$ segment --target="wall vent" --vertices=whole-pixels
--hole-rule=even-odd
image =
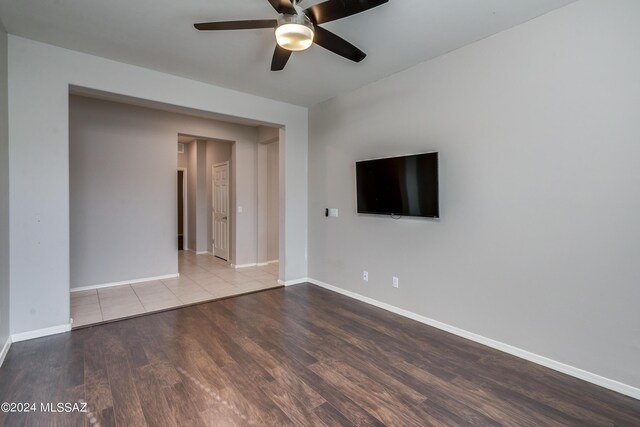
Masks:
[[[178,143],[178,152],[179,154],[183,154],[184,152],[184,148],[185,144],[181,143]]]

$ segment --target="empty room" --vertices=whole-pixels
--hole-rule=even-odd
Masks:
[[[640,123],[640,3],[636,0],[284,0],[86,1],[0,0],[0,426],[143,426],[640,426]]]

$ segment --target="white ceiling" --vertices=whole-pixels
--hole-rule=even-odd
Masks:
[[[575,0],[395,0],[361,14],[323,25],[369,54],[363,62],[356,64],[314,45],[309,50],[293,54],[284,71],[272,73],[269,69],[275,42],[273,31],[268,29],[235,31],[199,32],[193,28],[192,23],[223,20],[276,18],[277,14],[266,0],[0,0],[0,17],[7,31],[12,34],[104,57],[303,106],[310,106],[509,28],[569,3]],[[316,0],[303,0],[302,7],[321,2]]]

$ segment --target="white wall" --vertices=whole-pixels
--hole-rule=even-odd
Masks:
[[[0,364],[2,348],[7,341],[10,331],[9,325],[10,313],[10,293],[9,220],[10,194],[9,181],[8,112],[7,87],[8,80],[7,69],[7,34],[0,22]]]
[[[68,107],[69,85],[93,89],[171,105],[280,125],[286,128],[287,144],[283,167],[286,217],[283,232],[286,236],[286,264],[281,270],[282,279],[291,280],[306,276],[307,182],[307,109],[242,93],[25,39],[9,35],[9,149],[11,194],[18,195],[10,205],[11,293],[11,328],[12,334],[52,327],[62,329],[69,326],[69,206]],[[237,220],[251,220],[250,215]]]
[[[640,387],[640,246],[640,167],[640,53],[640,2],[635,0],[604,1],[583,0],[310,109],[309,190],[309,277],[635,387]],[[441,220],[404,219],[396,220],[381,216],[360,216],[355,213],[354,162],[359,159],[429,151],[440,151]],[[324,207],[340,207],[340,218],[324,218]],[[399,275],[400,289],[391,288],[391,275]],[[369,270],[369,284],[361,282],[361,271]]]
[[[70,120],[71,288],[173,274],[177,273],[176,211],[176,138],[178,132],[205,132],[209,135],[222,135],[235,138],[236,143],[255,147],[256,132],[254,128],[141,107],[78,96],[70,96]],[[213,144],[222,144],[223,154],[230,158],[230,143],[199,140],[186,145],[189,159],[188,178],[189,248],[203,252],[208,250],[210,194],[209,170],[214,159]],[[239,251],[252,250],[254,243],[247,240],[238,242]],[[256,186],[248,189],[255,199]],[[241,168],[240,174],[246,174],[248,168]],[[253,155],[247,161],[253,163]]]

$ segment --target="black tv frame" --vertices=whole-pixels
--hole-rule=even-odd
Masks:
[[[429,152],[425,152],[399,155],[357,160],[354,165],[354,171],[355,179],[354,186],[356,201],[356,213],[360,215],[390,216],[395,219],[402,217],[428,219],[432,219],[436,220],[440,218],[439,184],[440,182],[439,176],[440,168],[440,153],[437,151],[431,151]],[[405,212],[394,212],[370,211],[360,210],[358,192],[358,164],[361,163],[382,160],[404,158],[425,155],[429,155],[434,153],[436,157],[435,167],[436,171],[435,176],[436,180],[435,185],[435,199],[436,203],[434,215],[412,215]]]

